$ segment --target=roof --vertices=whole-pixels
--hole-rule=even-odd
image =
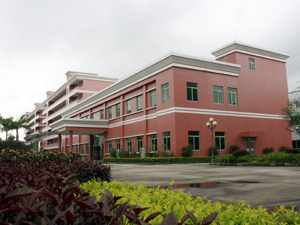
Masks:
[[[251,55],[270,59],[278,61],[284,62],[289,58],[289,54],[282,53],[275,51],[262,48],[242,43],[238,42],[233,42],[231,43],[213,51],[212,50],[212,55],[213,55],[218,59],[232,53],[236,52],[243,53]]]

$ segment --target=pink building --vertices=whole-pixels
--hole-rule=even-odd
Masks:
[[[51,130],[56,132],[57,142],[56,148],[60,151],[77,151],[89,158],[93,157],[97,159],[104,157],[110,157],[111,148],[122,149],[132,152],[144,148],[151,152],[162,151],[180,157],[184,146],[193,145],[193,156],[208,156],[211,145],[211,134],[205,124],[211,116],[219,123],[214,131],[214,144],[219,146],[221,155],[230,153],[229,147],[235,143],[252,153],[262,154],[265,147],[274,147],[277,152],[281,146],[291,147],[291,133],[285,130],[286,122],[280,116],[280,110],[287,104],[288,96],[286,70],[286,61],[288,55],[235,42],[212,52],[217,60],[209,60],[173,54],[122,80],[101,90],[90,97],[65,110],[59,114],[61,118],[50,124]]]
[[[96,74],[68,71],[66,74],[67,82],[62,85],[59,89],[54,92],[50,91],[46,92],[46,100],[42,103],[35,103],[35,110],[27,113],[31,130],[26,132],[25,140],[27,145],[34,144],[33,149],[39,149],[42,147],[47,150],[58,149],[58,139],[57,135],[54,135],[50,126],[53,123],[61,119],[61,113],[77,104],[87,98],[117,81],[116,79],[100,77]]]

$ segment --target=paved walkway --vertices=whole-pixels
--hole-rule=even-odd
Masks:
[[[147,186],[167,186],[174,179],[176,185],[182,186],[185,192],[197,196],[207,196],[207,199],[214,201],[223,201],[231,199],[235,202],[242,199],[246,204],[250,204],[253,206],[257,206],[261,205],[266,206],[284,204],[296,205],[299,210],[300,206],[300,167],[265,167],[243,166],[214,166],[207,164],[175,164],[153,165],[121,164],[112,164],[112,175],[113,179],[122,182],[128,181],[132,183],[141,184],[144,180]],[[198,188],[189,186],[189,184],[197,184]],[[213,188],[203,188],[203,187],[217,185]],[[239,181],[242,183],[232,183],[232,181],[236,182]],[[202,188],[198,187],[202,185]]]

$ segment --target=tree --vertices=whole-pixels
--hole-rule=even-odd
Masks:
[[[12,117],[8,117],[10,118],[2,118],[1,121],[1,131],[5,132],[6,134],[6,140],[7,142],[8,134],[9,131],[14,129],[13,126],[13,122],[14,122]]]
[[[14,127],[12,128],[16,130],[16,141],[19,141],[19,129],[23,128],[28,129],[27,122],[28,124],[28,119],[26,114],[23,114],[18,120],[14,121],[13,122],[12,126]]]
[[[282,109],[282,114],[284,119],[287,120],[288,126],[288,130],[294,132],[298,133],[300,136],[300,97],[296,98],[289,100],[288,106]]]

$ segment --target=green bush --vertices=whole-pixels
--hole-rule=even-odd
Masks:
[[[185,157],[191,157],[193,153],[193,146],[191,145],[190,145],[183,147],[183,149],[182,156]]]
[[[272,147],[268,148],[270,147],[267,147],[263,149],[263,153],[266,154],[273,153],[274,152],[274,148]]]
[[[60,152],[50,151],[44,150],[40,152],[32,151],[17,150],[7,149],[4,149],[0,150],[0,160],[6,160],[10,161],[23,160],[28,161],[32,160],[37,161],[53,161],[68,162],[72,162],[80,160],[82,160],[81,156],[79,153],[71,152]]]
[[[114,158],[117,158],[117,150],[113,148],[112,148],[110,152],[110,156]]]
[[[288,153],[290,150],[290,148],[288,147],[283,146],[279,148],[281,149],[278,151]]]
[[[2,149],[6,149],[21,150],[28,151],[30,149],[28,145],[27,147],[23,142],[17,141],[1,141],[0,139],[0,150]]]
[[[215,146],[213,147],[214,151],[214,156],[218,156],[219,154],[219,147],[217,146]],[[212,147],[210,147],[209,150],[209,155],[212,156]]]
[[[203,162],[209,162],[211,161],[211,157],[148,157],[146,158],[104,158],[104,162],[126,163],[184,163]]]
[[[245,150],[238,150],[232,153],[232,155],[236,157],[238,157],[247,155],[251,154],[247,151]]]
[[[236,144],[235,145],[231,145],[230,148],[230,153],[232,153],[238,150],[240,150],[240,146]]]
[[[213,223],[217,222],[220,224],[266,224],[270,225],[285,224],[300,224],[300,214],[293,209],[287,210],[282,207],[269,214],[266,208],[261,207],[255,208],[245,204],[241,201],[232,205],[230,201],[224,202],[216,202],[206,201],[204,197],[199,196],[195,197],[189,194],[185,194],[182,190],[174,191],[172,189],[172,182],[168,188],[147,188],[145,184],[141,185],[131,184],[127,181],[125,184],[115,181],[109,182],[99,182],[96,180],[92,180],[80,186],[86,191],[90,191],[90,195],[96,195],[99,201],[106,188],[114,195],[119,196],[124,196],[124,198],[120,199],[120,203],[130,201],[130,204],[136,204],[141,206],[141,208],[149,207],[149,209],[141,213],[145,218],[151,214],[157,212],[161,212],[165,215],[172,212],[176,215],[179,221],[184,217],[186,213],[185,209],[194,212],[195,219],[202,220],[208,215],[219,211],[219,213],[216,219]],[[153,224],[158,224],[162,222],[163,217],[159,216],[153,220]],[[188,220],[186,224],[198,224]],[[169,222],[164,224],[178,224]]]

